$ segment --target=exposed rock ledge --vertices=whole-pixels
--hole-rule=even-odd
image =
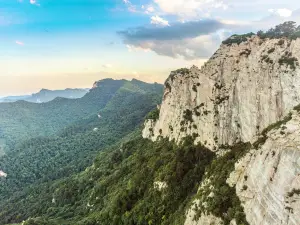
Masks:
[[[300,118],[299,114],[294,112],[292,119],[279,129],[269,132],[267,141],[257,150],[253,150],[249,153],[239,162],[235,166],[235,170],[228,179],[228,183],[232,185],[236,185],[236,191],[238,196],[243,203],[247,220],[251,224],[257,224],[272,225],[281,224],[294,225],[299,224],[300,214],[300,193],[294,190],[300,190]]]
[[[255,140],[260,132],[269,125],[281,119],[296,105],[300,103],[300,72],[299,68],[300,54],[300,39],[294,40],[282,39],[279,45],[279,39],[267,39],[263,40],[255,35],[246,42],[229,46],[223,45],[200,70],[194,66],[190,70],[184,69],[172,72],[165,84],[165,90],[158,121],[145,121],[145,128],[143,132],[143,137],[155,140],[160,136],[179,141],[184,137],[193,134],[197,136],[196,141],[204,144],[212,150],[217,149],[222,144],[233,144],[238,141],[245,142]],[[285,63],[281,64],[279,62],[282,57],[294,57],[295,69]]]
[[[235,169],[227,180],[228,185],[236,188],[236,192],[243,205],[247,220],[250,225],[256,225],[260,224],[267,225],[298,225],[300,216],[300,117],[299,112],[293,111],[291,120],[277,129],[273,129],[268,133],[266,142],[257,149],[252,149],[240,160],[235,165]],[[185,225],[222,224],[222,220],[212,215],[202,215],[196,222],[194,219],[195,212],[193,206],[187,213]],[[195,200],[195,204],[202,204],[199,200]]]

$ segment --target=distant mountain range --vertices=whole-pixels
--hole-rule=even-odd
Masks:
[[[83,97],[89,90],[90,89],[72,89],[58,90],[54,90],[42,89],[37,93],[31,94],[33,95],[15,96],[9,96],[1,98],[0,99],[0,103],[3,102],[15,102],[21,100],[28,101],[26,102],[41,103],[48,102],[53,100],[58,97],[66,98],[70,99],[74,99]]]

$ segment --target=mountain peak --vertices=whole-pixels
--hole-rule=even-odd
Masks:
[[[195,140],[204,144],[212,150],[222,145],[230,145],[241,141],[245,142],[254,140],[261,131],[269,125],[281,119],[296,105],[300,103],[300,69],[299,65],[300,59],[300,39],[295,37],[296,31],[281,35],[279,31],[272,30],[256,35],[252,33],[244,35],[235,35],[225,41],[205,65],[200,69],[194,66],[190,69],[184,68],[173,71],[165,84],[165,90],[159,118],[154,124],[151,120],[146,125],[143,136],[155,140],[161,136],[179,141],[186,136],[200,134]]]

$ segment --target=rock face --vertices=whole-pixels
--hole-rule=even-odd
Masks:
[[[240,162],[236,163],[234,172],[232,173],[227,181],[231,186],[236,185],[236,192],[243,204],[247,220],[251,224],[262,224],[266,225],[281,224],[285,224],[294,225],[299,224],[300,214],[300,114],[294,112],[291,120],[280,128],[269,132],[267,141],[257,150],[250,151]]]
[[[144,125],[143,136],[154,141],[161,137],[166,137],[177,142],[190,135],[195,137],[195,142],[200,142],[213,151],[226,146],[231,146],[239,142],[253,142],[260,139],[260,135],[265,128],[286,117],[296,105],[300,104],[300,39],[293,40],[285,39],[262,39],[254,35],[246,41],[239,44],[223,45],[219,49],[201,69],[194,66],[190,69],[182,69],[172,72],[165,84],[165,90],[158,120],[147,120]],[[300,112],[294,110],[291,117],[280,127],[274,128],[265,135],[262,144],[256,149],[252,149],[235,164],[235,168],[227,180],[227,184],[236,189],[236,194],[244,208],[247,221],[251,225],[262,224],[266,225],[281,224],[294,225],[299,224],[300,214]],[[196,212],[199,205],[205,206],[206,202],[196,198],[191,207],[186,213],[185,225],[223,224],[222,218],[216,217],[209,212],[202,214],[199,218],[195,218]],[[205,185],[205,179],[201,184],[199,190]],[[237,224],[236,220],[231,220],[230,224]],[[219,151],[218,157],[222,157],[223,153]],[[213,191],[208,197],[214,198]],[[212,191],[215,187],[211,183]]]
[[[172,72],[165,84],[165,89],[158,121],[149,120],[145,122],[145,128],[143,132],[143,137],[155,140],[160,136],[174,139],[178,142],[184,137],[190,135],[197,136],[196,142],[200,142],[212,150],[216,149],[223,144],[232,144],[240,141],[245,142],[255,140],[260,132],[269,125],[281,119],[296,105],[300,103],[300,72],[299,68],[300,52],[300,39],[293,40],[283,39],[262,39],[253,35],[248,41],[231,45],[222,45],[219,49],[201,69],[194,66],[190,69],[183,69]]]

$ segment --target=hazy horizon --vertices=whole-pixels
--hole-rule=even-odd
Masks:
[[[89,85],[85,86],[79,86],[67,87],[69,86],[58,88],[53,88],[53,86],[49,88],[42,87],[34,89],[34,91],[32,92],[28,91],[26,94],[26,92],[14,93],[10,94],[0,95],[0,98],[9,97],[13,97],[31,95],[37,93],[44,89],[52,91],[57,91],[69,89],[90,89],[92,88],[94,83],[101,80],[110,78],[114,80],[120,80],[124,79],[130,81],[134,79],[142,81],[148,83],[156,83],[163,84],[163,82],[151,81],[144,80],[134,77],[131,78],[125,77],[114,78],[110,77],[105,77],[94,81]]]

